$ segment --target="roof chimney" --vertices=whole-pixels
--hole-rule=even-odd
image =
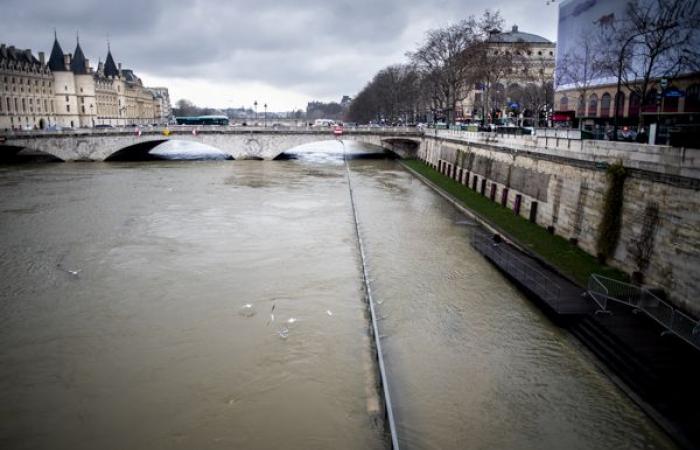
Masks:
[[[87,58],[85,58],[85,68],[88,73],[90,70],[89,59]]]
[[[122,64],[121,62],[117,64],[118,68],[119,76],[123,75],[122,74]]]
[[[518,27],[517,25],[513,25],[512,30],[513,33],[517,33],[518,31]]]
[[[72,54],[64,54],[64,65],[66,66],[66,70],[70,70],[68,68],[70,65],[72,57]]]
[[[42,66],[45,65],[45,53],[40,51],[39,53],[38,51],[38,57],[40,62]]]

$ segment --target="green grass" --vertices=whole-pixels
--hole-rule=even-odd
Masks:
[[[423,176],[439,187],[491,225],[500,230],[524,248],[528,249],[563,273],[585,286],[591,274],[596,273],[612,278],[622,280],[628,280],[627,275],[616,269],[599,263],[596,258],[559,236],[550,234],[547,230],[519,216],[515,215],[513,211],[504,207],[488,198],[440,173],[419,160],[404,160],[403,163]]]

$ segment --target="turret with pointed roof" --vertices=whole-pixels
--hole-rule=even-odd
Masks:
[[[53,46],[48,63],[49,68],[52,72],[63,71],[67,71],[65,64],[63,51],[59,43],[55,33],[55,38]]]
[[[112,55],[111,50],[108,43],[108,52],[104,66],[104,75],[108,77],[119,77],[119,71],[116,65]]]
[[[80,45],[79,41],[78,39],[74,55],[71,61],[70,66],[71,71],[75,74],[88,74],[88,70],[87,66],[86,59]]]

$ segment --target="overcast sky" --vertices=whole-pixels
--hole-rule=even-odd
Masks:
[[[106,56],[108,35],[114,58],[136,72],[148,86],[168,86],[172,102],[184,97],[201,106],[227,107],[252,106],[253,100],[268,104],[270,112],[304,108],[308,100],[339,101],[342,95],[355,95],[380,68],[405,61],[404,52],[414,49],[428,29],[442,26],[473,14],[478,16],[487,8],[500,10],[508,27],[517,24],[520,30],[541,35],[551,40],[556,39],[557,3],[548,6],[546,0],[304,0],[286,1],[254,0],[122,0],[98,1],[76,0],[0,0],[0,43],[50,53],[55,27],[64,52],[74,52],[76,31],[80,34],[81,46],[93,65]]]

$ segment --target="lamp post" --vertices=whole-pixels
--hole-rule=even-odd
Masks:
[[[258,116],[257,113],[257,108],[258,104],[257,100],[255,100],[253,106],[254,104],[255,120],[255,125],[257,125]]]
[[[94,105],[92,104],[90,104],[90,113],[92,126],[94,129],[95,124],[95,120],[93,115]]]
[[[266,129],[267,119],[267,108],[268,106],[266,102],[264,105],[264,126]]]

